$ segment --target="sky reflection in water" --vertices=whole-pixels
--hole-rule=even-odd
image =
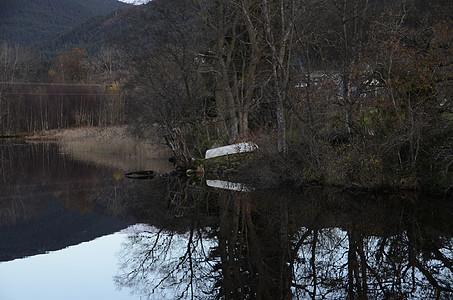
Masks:
[[[128,235],[120,233],[116,233],[60,250],[8,262],[0,263],[0,299],[9,300],[22,300],[26,299],[45,300],[54,300],[107,299],[111,300],[120,299],[139,299],[139,297],[131,295],[127,290],[118,291],[113,280],[118,270],[116,255]]]

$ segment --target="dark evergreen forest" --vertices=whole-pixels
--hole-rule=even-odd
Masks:
[[[114,0],[13,0],[4,0],[0,4],[0,40],[6,41],[12,44],[31,45],[35,46],[45,41],[50,41],[63,32],[83,23],[96,16],[101,16],[118,9],[127,7],[130,5]]]

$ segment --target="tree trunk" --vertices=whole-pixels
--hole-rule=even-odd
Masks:
[[[189,153],[185,142],[182,136],[182,133],[180,129],[174,128],[165,137],[167,144],[173,152],[177,161],[178,165],[188,168],[191,164],[191,157]]]
[[[240,137],[243,138],[247,138],[249,134],[248,119],[248,112],[246,111],[241,111],[240,114]]]
[[[277,112],[276,110],[277,116],[278,136],[278,152],[283,154],[286,155],[288,150],[287,148],[286,133],[286,122],[284,114],[284,108],[281,99],[279,99],[277,103]]]

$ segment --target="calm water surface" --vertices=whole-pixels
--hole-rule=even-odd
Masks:
[[[368,194],[352,195],[324,189],[308,189],[301,191],[255,191],[238,183],[224,184],[225,178],[209,178],[208,185],[204,179],[161,176],[148,180],[128,180],[123,174],[137,167],[126,170],[113,162],[105,165],[77,160],[68,152],[62,153],[57,144],[26,144],[18,141],[0,143],[0,299],[192,299],[384,299],[449,299],[453,297],[453,201],[412,194],[378,196]]]

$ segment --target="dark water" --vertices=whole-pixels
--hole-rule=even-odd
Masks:
[[[348,194],[326,189],[309,189],[293,191],[252,191],[237,184],[228,186],[243,192],[217,188],[221,185],[195,178],[156,177],[150,180],[129,180],[122,176],[124,170],[76,161],[69,155],[62,155],[55,144],[17,144],[1,144],[0,249],[0,299],[20,299],[16,284],[34,290],[33,299],[176,299],[349,299],[453,299],[453,200],[406,193],[396,195]],[[61,271],[60,264],[72,272]],[[17,282],[13,282],[11,274],[16,274]]]

